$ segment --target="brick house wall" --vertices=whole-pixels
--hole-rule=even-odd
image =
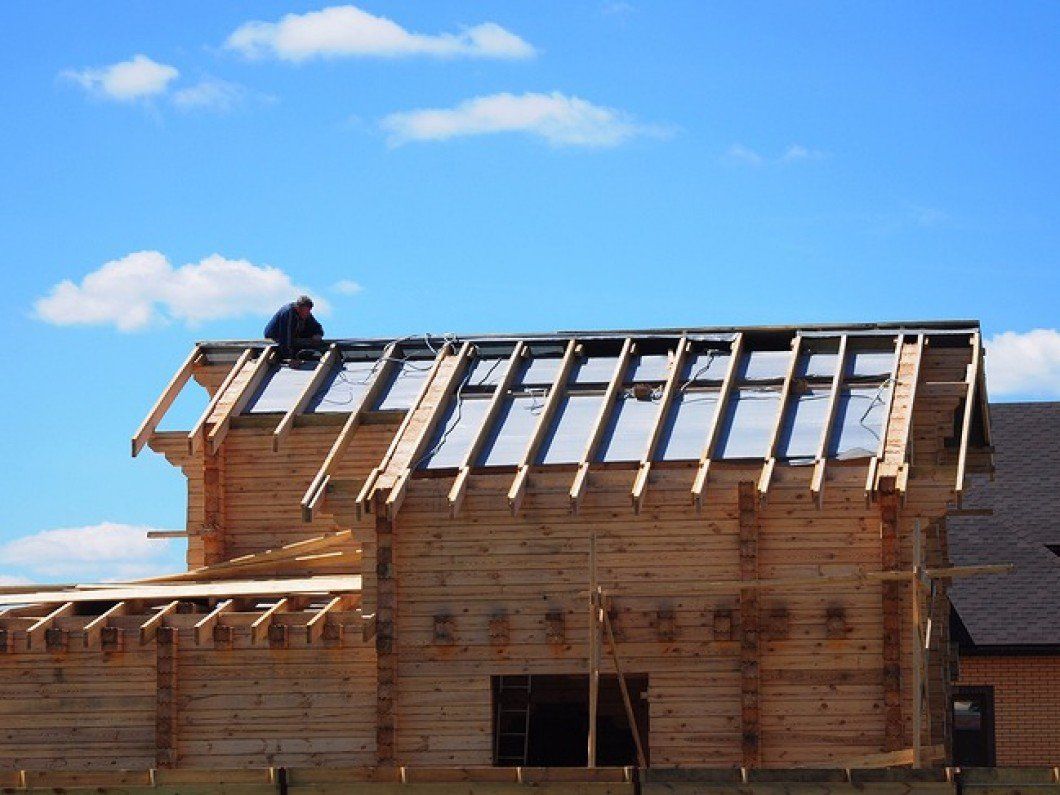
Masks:
[[[956,684],[963,686],[992,686],[994,693],[996,762],[997,766],[1060,765],[1060,655],[1046,656],[961,656],[960,677]]]

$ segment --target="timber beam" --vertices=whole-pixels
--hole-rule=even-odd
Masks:
[[[776,463],[776,453],[786,414],[786,410],[792,389],[793,383],[801,352],[802,336],[796,335],[792,341],[791,359],[782,384],[778,409],[774,426],[771,432],[765,456],[766,460],[759,478],[757,490],[759,499],[766,499]]]
[[[810,489],[813,502],[821,508],[824,484],[828,450],[835,420],[845,371],[848,343],[848,338],[845,334],[840,337],[835,371],[831,384],[825,418],[817,448]]]
[[[232,419],[242,412],[267,374],[271,366],[275,361],[278,354],[278,348],[274,345],[270,345],[260,353],[258,358],[251,367],[249,376],[233,397],[232,401],[220,418],[216,420],[207,437],[207,444],[210,455],[215,455],[220,448],[230,428]]]
[[[241,354],[211,398],[207,406],[190,431],[187,438],[189,455],[194,455],[203,442],[205,426],[214,413],[222,398],[230,388],[232,382],[249,362],[254,352],[252,348],[246,348]]]
[[[286,412],[278,424],[272,435],[272,446],[273,452],[278,452],[283,442],[294,426],[298,416],[302,414],[314,396],[322,386],[327,378],[342,362],[342,356],[339,347],[333,343],[317,364],[310,378],[290,409]]]
[[[711,464],[717,445],[732,389],[736,380],[744,345],[744,337],[742,332],[737,332],[731,346],[728,367],[719,391],[715,411],[710,423],[707,435],[691,489],[691,500],[697,510],[701,509],[703,497],[707,486]]]
[[[681,376],[690,346],[686,337],[682,336],[679,340],[670,363],[671,368],[664,385],[657,413],[646,443],[631,490],[631,501],[634,512],[639,514],[644,496],[649,482],[650,472],[664,428],[676,395],[680,389]]]
[[[140,426],[131,439],[131,452],[133,457],[137,456],[146,444],[177,397],[191,377],[195,366],[203,360],[204,355],[199,345],[196,345],[170,381]]]

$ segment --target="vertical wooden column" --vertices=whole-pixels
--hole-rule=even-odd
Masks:
[[[214,454],[209,453],[208,445],[203,447],[203,525],[202,529],[204,565],[209,565],[221,562],[227,559],[225,544],[225,532],[226,528],[224,506],[224,459],[225,453],[223,447]]]
[[[397,659],[395,647],[396,628],[397,587],[393,558],[393,521],[388,518],[386,504],[389,492],[380,490],[374,497],[377,566],[376,645],[377,689],[376,747],[377,764],[381,766],[392,766],[396,764],[395,719],[395,707],[397,668]]]
[[[740,629],[740,642],[742,763],[743,767],[756,767],[760,761],[760,713],[759,709],[760,681],[759,658],[760,647],[759,604],[758,590],[754,588],[743,588],[739,595]],[[756,499],[756,484],[752,482],[741,482],[738,487],[740,573],[741,579],[758,579],[758,523]]]
[[[907,746],[903,739],[904,731],[902,710],[901,651],[901,610],[903,583],[896,581],[882,582],[883,642],[883,679],[885,718],[885,745],[887,751],[901,750]],[[900,550],[898,528],[899,497],[893,491],[880,495],[881,519],[881,568],[885,571],[899,570],[900,565]]]
[[[179,631],[176,627],[158,627],[156,638],[156,768],[172,768],[177,766],[178,707],[177,703],[178,689],[178,661]]]
[[[588,629],[589,637],[588,650],[589,672],[587,766],[591,768],[596,767],[597,729],[599,685],[600,649],[601,640],[599,614],[596,551],[596,536],[595,525],[590,525],[588,542],[589,600]]]

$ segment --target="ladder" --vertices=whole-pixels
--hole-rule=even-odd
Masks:
[[[498,676],[495,729],[495,764],[503,766],[525,766],[528,760],[531,702],[531,675],[507,676]]]

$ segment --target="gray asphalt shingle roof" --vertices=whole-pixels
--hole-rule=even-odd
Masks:
[[[990,404],[991,426],[996,472],[994,482],[976,482],[968,488],[963,507],[967,509],[993,509],[993,516],[951,518],[948,523],[951,561],[956,565],[991,563],[1014,563],[1017,569],[1009,574],[981,576],[954,581],[949,593],[954,606],[976,645],[1060,645],[1060,558],[1045,545],[1060,543],[1060,402]]]

